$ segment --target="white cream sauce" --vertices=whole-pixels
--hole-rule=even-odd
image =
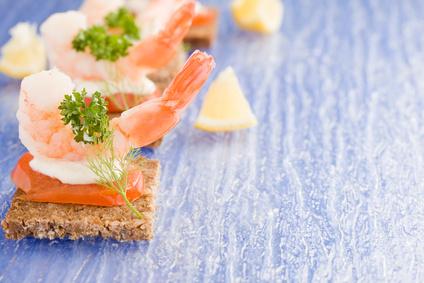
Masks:
[[[34,156],[33,160],[30,163],[31,168],[36,171],[50,177],[55,178],[66,184],[76,185],[87,184],[92,184],[96,183],[97,179],[96,175],[88,168],[86,161],[69,161],[54,159],[38,156]]]
[[[134,81],[124,78],[118,81],[95,81],[75,80],[74,82],[76,86],[75,89],[81,91],[84,87],[87,91],[88,95],[90,95],[97,91],[101,92],[103,96],[106,96],[116,94],[130,93],[134,95],[141,96],[148,96],[154,93],[156,89],[155,84],[150,80],[144,76],[136,81]]]

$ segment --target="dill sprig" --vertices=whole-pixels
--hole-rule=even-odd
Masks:
[[[86,102],[86,91],[84,88],[81,92],[73,91],[72,95],[66,95],[59,107],[60,112],[65,125],[70,123],[74,135],[74,139],[78,142],[83,142],[87,144],[99,144],[98,151],[96,155],[88,159],[88,168],[97,176],[97,183],[122,196],[127,206],[138,219],[144,217],[129,200],[126,194],[128,182],[129,171],[136,161],[135,151],[131,149],[127,155],[123,156],[115,153],[113,145],[113,137],[112,132],[109,127],[109,118],[107,114],[107,106],[106,102],[99,92],[95,92],[91,98],[90,102]]]
[[[97,183],[120,195],[121,195],[127,206],[137,218],[141,219],[143,215],[131,202],[127,197],[126,192],[128,181],[129,170],[134,163],[136,158],[134,149],[124,156],[121,156],[115,153],[113,146],[113,139],[109,138],[103,145],[98,154],[92,158],[88,160],[88,167],[97,177]]]

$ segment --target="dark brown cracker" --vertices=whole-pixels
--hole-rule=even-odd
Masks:
[[[211,25],[205,26],[192,26],[185,38],[184,42],[190,45],[193,49],[198,48],[208,48],[212,46],[215,40],[217,31],[217,22],[216,22]]]
[[[114,207],[104,207],[83,205],[40,203],[20,200],[18,196],[24,193],[19,190],[16,192],[9,210],[2,224],[6,238],[15,240],[27,237],[55,239],[56,238],[69,238],[74,240],[79,238],[94,237],[111,238],[119,241],[148,240],[152,239],[153,235],[153,226],[155,206],[154,205],[154,196],[159,183],[160,166],[158,161],[152,160],[144,160],[141,168],[145,178],[145,185],[146,193],[138,200],[133,203],[137,208],[145,216],[141,219],[135,218],[126,206]]]

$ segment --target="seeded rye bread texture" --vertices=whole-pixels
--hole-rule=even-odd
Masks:
[[[18,189],[14,196],[11,206],[5,218],[1,223],[5,234],[6,238],[15,240],[27,237],[32,237],[42,239],[68,238],[74,240],[82,238],[100,237],[113,239],[121,241],[149,240],[153,238],[153,227],[155,206],[154,201],[155,193],[159,184],[160,166],[158,161],[154,160],[142,159],[140,167],[144,175],[145,189],[145,194],[139,199],[133,203],[138,210],[143,213],[144,217],[140,219],[135,218],[126,206],[112,207],[104,207],[83,205],[40,203],[21,200],[22,191]]]

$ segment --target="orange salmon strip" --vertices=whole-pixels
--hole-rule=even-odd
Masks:
[[[35,171],[30,167],[29,163],[34,157],[27,151],[21,158],[12,172],[11,177],[17,188],[21,189],[24,193],[20,198],[28,201],[56,203],[79,204],[102,206],[119,206],[125,204],[123,198],[117,193],[97,184],[77,185],[64,184],[57,179],[47,176]],[[131,202],[137,199],[143,194],[144,184],[143,174],[139,171],[134,171],[129,174],[128,179],[127,197]]]
[[[195,15],[194,20],[193,18],[192,26],[201,26],[213,24],[216,21],[218,14],[217,10],[210,8],[206,8],[206,9],[202,11]]]

